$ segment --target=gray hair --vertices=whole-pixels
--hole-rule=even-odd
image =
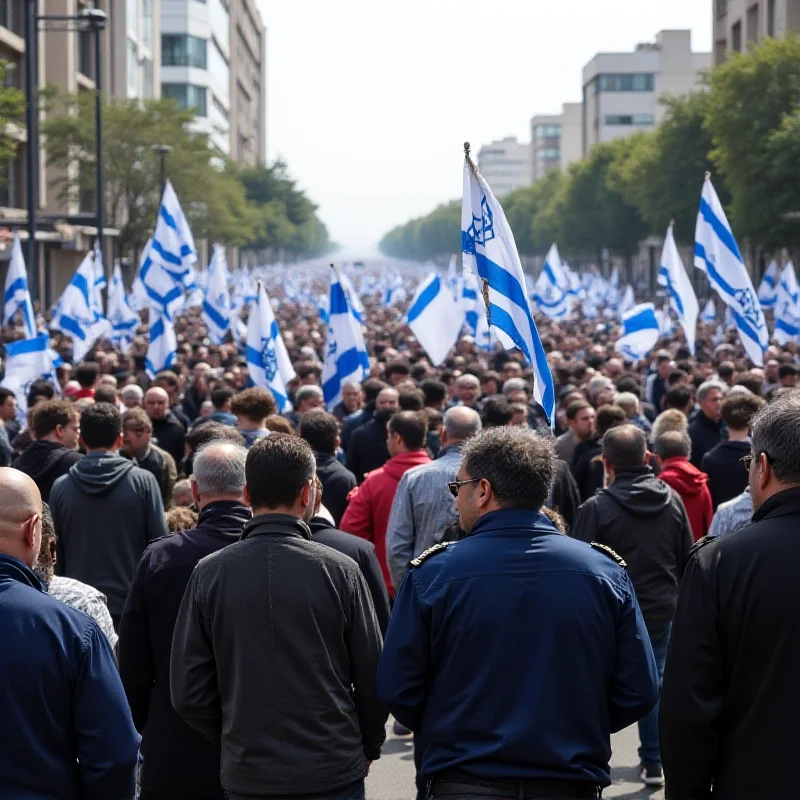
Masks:
[[[751,451],[754,456],[764,453],[768,455],[771,467],[778,481],[785,484],[800,484],[800,391],[794,390],[780,396],[767,405],[758,412],[751,423]]]
[[[476,388],[480,388],[480,381],[474,374],[469,373],[459,376],[456,380],[456,385],[459,386],[471,385]]]
[[[465,406],[456,406],[447,410],[444,415],[443,420],[444,427],[447,433],[448,441],[453,442],[464,441],[474,436],[481,431],[482,427],[481,419],[478,413],[474,410]]]
[[[698,402],[702,402],[709,393],[715,389],[720,391],[724,396],[726,393],[728,388],[726,384],[721,381],[712,379],[704,382],[699,386],[696,392],[696,398]]]
[[[548,497],[555,470],[555,451],[552,437],[544,437],[527,428],[503,426],[487,429],[467,442],[462,450],[462,462],[469,477],[476,480],[485,479],[490,483],[499,505],[503,507],[533,510],[539,510]]]
[[[623,392],[616,395],[614,402],[618,405],[628,414],[633,415],[640,408],[640,402],[638,397],[631,392]]]
[[[655,439],[655,453],[664,460],[679,457],[684,457],[689,458],[691,455],[691,440],[687,432],[677,430],[671,430],[663,433]]]
[[[134,384],[130,384],[123,387],[120,392],[121,398],[134,397],[139,400],[143,400],[144,392],[140,386]]]
[[[245,467],[248,451],[243,446],[227,442],[212,441],[198,450],[194,458],[193,467],[193,479],[200,494],[211,495],[241,495],[245,485]]]
[[[511,378],[505,381],[502,388],[502,394],[507,395],[512,392],[522,390],[528,392],[529,390],[528,384],[524,378],[517,377],[515,378]]]
[[[323,397],[323,391],[318,385],[306,385],[300,387],[295,394],[295,406],[298,406],[302,402],[313,397]]]
[[[354,388],[360,391],[362,390],[362,386],[360,381],[350,378],[342,382],[341,387],[342,389],[349,388]]]
[[[589,381],[588,388],[590,398],[594,399],[599,392],[603,389],[610,388],[614,388],[613,382],[608,378],[604,376],[595,376]]]

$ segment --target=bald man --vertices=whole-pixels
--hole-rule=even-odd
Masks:
[[[139,741],[108,641],[93,619],[47,595],[32,570],[40,550],[42,501],[33,479],[15,469],[1,468],[0,477],[0,659],[0,795],[11,798],[62,798],[66,800],[120,800],[132,797]]]
[[[169,405],[170,399],[166,389],[159,387],[153,387],[146,392],[144,398],[144,407],[153,424],[152,434],[156,444],[171,455],[177,466],[185,459],[185,429],[183,425],[171,410]]]

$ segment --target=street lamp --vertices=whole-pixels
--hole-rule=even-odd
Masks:
[[[150,148],[160,156],[160,172],[161,194],[162,198],[165,187],[166,179],[166,156],[172,152],[172,147],[165,144],[155,144]]]

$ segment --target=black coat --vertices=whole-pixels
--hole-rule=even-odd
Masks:
[[[713,507],[715,512],[720,503],[730,500],[742,493],[748,485],[748,473],[741,461],[742,458],[750,453],[751,445],[749,441],[723,441],[707,452],[701,462],[700,469],[708,475],[708,485],[711,495]]]
[[[13,466],[31,477],[39,488],[43,502],[49,502],[50,491],[56,480],[67,473],[72,466],[83,457],[78,451],[72,450],[57,442],[35,440],[13,461]]]
[[[569,527],[573,525],[580,502],[579,492],[574,479],[565,461],[557,458],[555,472],[549,496],[547,502],[547,506],[558,512],[562,516]]]
[[[200,800],[224,798],[220,782],[219,749],[184,722],[173,709],[170,697],[169,677],[172,636],[180,604],[194,567],[200,559],[237,541],[245,524],[251,517],[250,509],[238,503],[218,502],[205,507],[201,513],[197,528],[170,536],[153,543],[145,552],[138,566],[122,617],[119,645],[119,669],[136,726],[143,737],[142,748],[145,759],[142,774],[142,788],[146,792],[176,800]]]
[[[363,483],[366,473],[382,467],[389,459],[386,422],[374,417],[364,425],[358,428],[353,432],[347,452],[346,463],[347,469],[354,474],[359,485]]]
[[[358,485],[355,476],[338,461],[334,456],[323,453],[315,452],[316,464],[316,472],[322,484],[323,490],[323,497],[322,502],[333,518],[336,525],[340,522],[347,506],[349,493]]]
[[[152,434],[157,445],[171,455],[177,464],[181,463],[185,456],[185,429],[183,425],[173,412],[169,410],[163,420],[152,420],[153,430]]]
[[[344,451],[347,452],[352,435],[358,428],[364,425],[372,419],[375,411],[375,404],[371,403],[366,405],[359,411],[345,418],[342,423],[341,440],[341,444]]]
[[[727,428],[723,422],[716,423],[709,419],[702,411],[698,412],[690,422],[688,428],[688,433],[690,437],[692,446],[690,462],[700,469],[704,455],[721,442],[728,439]]]
[[[704,800],[713,796],[716,800],[750,800],[754,798],[789,798],[798,795],[794,767],[800,747],[800,730],[795,722],[800,702],[800,682],[796,679],[800,657],[800,583],[797,566],[800,561],[800,488],[791,488],[771,497],[754,513],[753,523],[734,534],[698,544],[684,575],[665,668],[660,716],[660,747],[671,800]],[[775,768],[762,770],[753,767],[758,764],[772,764]]]
[[[603,471],[601,463],[594,459],[602,453],[602,446],[599,439],[594,439],[582,442],[576,446],[570,468],[579,492],[581,502],[585,501],[594,495],[597,489],[602,488],[602,477]]]

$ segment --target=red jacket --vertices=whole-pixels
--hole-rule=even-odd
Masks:
[[[349,497],[349,502],[339,527],[342,530],[373,542],[383,574],[387,589],[391,597],[395,597],[395,589],[392,584],[387,563],[385,538],[393,500],[401,478],[405,472],[414,467],[429,463],[431,459],[423,449],[399,454],[389,459],[384,466],[367,474],[364,483],[352,491]]]
[[[690,523],[695,541],[708,534],[713,514],[713,508],[710,492],[707,485],[708,476],[693,465],[684,456],[663,460],[662,469],[658,477],[666,483],[679,494],[684,504]]]

